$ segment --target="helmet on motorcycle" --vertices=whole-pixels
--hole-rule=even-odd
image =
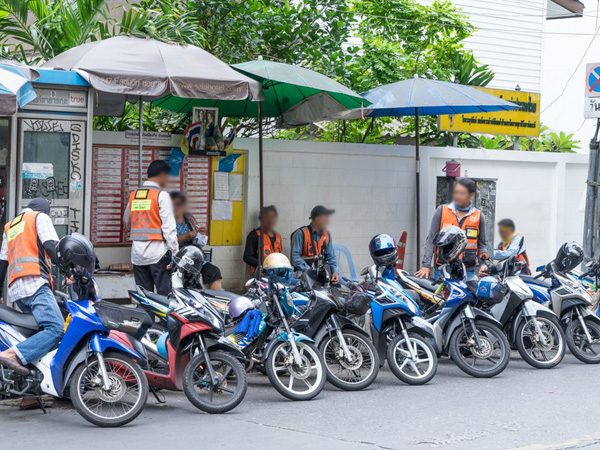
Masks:
[[[292,280],[294,270],[288,258],[281,253],[272,253],[266,257],[263,263],[263,268],[267,276],[271,281],[286,284],[290,284]]]
[[[576,267],[583,261],[584,255],[584,251],[581,245],[575,242],[568,242],[563,244],[559,250],[555,259],[555,263],[558,270],[562,272],[567,272],[574,269]]]
[[[397,247],[393,238],[386,234],[379,234],[372,238],[369,244],[369,251],[374,262],[377,266],[386,267],[395,265],[397,260]]]
[[[229,304],[228,310],[230,316],[234,321],[239,319],[243,317],[247,311],[255,309],[253,304],[251,300],[244,296],[240,296],[233,299]]]
[[[93,246],[89,240],[81,234],[77,233],[73,233],[63,237],[59,242],[56,248],[57,255],[57,266],[64,272],[73,275],[86,276],[90,276],[94,271],[97,259],[94,250]]]
[[[204,261],[204,254],[200,249],[194,246],[187,246],[179,250],[173,261],[182,275],[184,280],[184,283],[191,282],[198,280]]]
[[[459,257],[467,245],[467,239],[463,230],[456,226],[448,226],[439,231],[436,241],[436,246],[438,249],[438,259],[443,263],[449,263]]]
[[[492,276],[486,276],[481,279],[477,285],[476,294],[478,300],[490,304],[495,304],[501,302],[508,292],[507,286],[499,282],[498,279]]]

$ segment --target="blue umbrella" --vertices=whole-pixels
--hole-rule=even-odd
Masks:
[[[419,142],[419,115],[445,115],[464,114],[515,110],[520,108],[518,105],[486,93],[472,87],[453,83],[419,78],[416,74],[413,79],[405,80],[375,88],[361,94],[366,99],[372,103],[368,108],[368,116],[373,118],[380,117],[415,116],[416,152],[417,253],[417,265],[420,264],[420,169]]]
[[[18,107],[22,107],[36,98],[31,82],[39,78],[39,73],[38,71],[18,62],[0,59],[0,116],[10,116],[16,113]]]

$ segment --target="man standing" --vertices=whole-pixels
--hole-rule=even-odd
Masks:
[[[31,200],[21,214],[6,224],[0,254],[0,286],[3,286],[8,268],[8,302],[16,302],[22,312],[33,315],[40,328],[39,332],[13,347],[0,353],[0,364],[22,375],[26,375],[30,372],[26,365],[44,356],[58,345],[63,335],[64,321],[53,294],[53,282],[50,263],[56,263],[56,248],[58,237],[49,216],[50,206],[46,199],[36,198]]]
[[[259,217],[260,227],[252,230],[248,235],[244,252],[243,259],[251,268],[253,275],[259,265],[259,244],[261,233],[263,236],[263,261],[270,253],[282,253],[282,239],[280,234],[275,231],[278,219],[278,212],[275,205],[264,207],[262,212]]]
[[[308,226],[301,227],[294,232],[291,237],[291,262],[295,270],[304,272],[309,269],[315,256],[324,255],[325,263],[329,265],[331,272],[331,283],[339,283],[339,276],[335,251],[333,247],[331,236],[328,230],[330,221],[330,217],[335,211],[327,208],[319,204],[312,209],[310,218],[311,222]]]
[[[130,194],[129,202],[123,217],[125,225],[131,228],[130,237],[132,241],[132,247],[131,260],[133,265],[135,282],[146,290],[155,291],[161,295],[169,295],[171,288],[171,260],[178,250],[178,243],[176,225],[170,194],[164,190],[168,183],[170,170],[169,164],[161,160],[155,160],[149,166],[147,172],[148,178],[141,187]]]
[[[476,266],[481,263],[480,271],[486,271],[485,262],[488,258],[486,249],[485,228],[485,217],[482,212],[472,205],[476,190],[476,184],[473,180],[466,178],[459,178],[454,187],[452,203],[441,206],[435,211],[425,245],[421,269],[417,271],[415,275],[421,278],[430,278],[434,264],[439,265],[434,259],[435,241],[439,231],[448,226],[452,225],[460,227],[465,233],[467,237],[467,247],[460,256],[467,270],[467,279],[473,278]],[[436,270],[435,278],[440,277]]]
[[[529,258],[526,251],[526,247],[524,237],[516,232],[515,222],[511,219],[503,219],[498,222],[498,228],[501,241],[496,247],[494,251],[494,260],[502,260],[517,255],[519,260],[524,262],[525,266],[522,272],[526,274],[531,274]]]

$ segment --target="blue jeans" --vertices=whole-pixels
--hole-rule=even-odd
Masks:
[[[32,296],[15,301],[23,313],[33,314],[41,330],[29,338],[13,347],[12,349],[19,358],[22,364],[26,365],[44,356],[59,345],[63,335],[64,320],[49,285],[45,284]]]

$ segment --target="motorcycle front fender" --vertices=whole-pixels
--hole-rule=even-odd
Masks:
[[[350,329],[355,331],[361,334],[366,337],[370,338],[368,333],[351,320],[343,316],[337,315],[336,318],[339,324],[339,329]],[[317,332],[314,337],[314,342],[318,345],[326,335],[330,332],[335,332],[335,329],[328,325],[332,325],[332,320],[327,320],[325,324],[321,326]]]
[[[213,337],[203,337],[206,348],[209,352],[212,351],[220,350],[230,354],[245,364],[247,358],[245,354],[235,345],[229,341],[224,337],[220,336],[217,340]]]
[[[520,312],[515,315],[512,326],[511,326],[509,339],[511,343],[516,342],[517,336],[517,331],[520,325],[525,319],[527,317],[544,317],[550,319],[554,319],[558,320],[558,318],[552,310],[543,305],[531,300],[524,302]]]
[[[423,319],[416,316],[405,322],[405,325],[408,332],[417,334],[429,341],[429,342],[437,352],[439,345],[437,337],[433,325]]]
[[[124,353],[136,360],[141,360],[145,359],[131,348],[116,340],[107,335],[95,334],[90,338],[89,348],[90,346],[91,351],[99,353],[105,353],[110,350],[113,350],[119,352]]]
[[[283,341],[284,342],[288,341],[288,332],[283,332],[276,336],[267,346],[265,350],[261,359],[261,362],[265,362],[271,353],[274,347]],[[301,342],[303,341],[313,343],[316,341],[303,334],[296,332],[292,331],[292,336],[295,342]]]
[[[502,324],[490,314],[483,310],[475,307],[470,306],[465,308],[451,320],[445,331],[444,336],[443,349],[447,351],[451,337],[456,328],[462,326],[462,321],[461,317],[464,311],[468,319],[472,319],[476,321],[483,321],[495,326],[502,330]]]

